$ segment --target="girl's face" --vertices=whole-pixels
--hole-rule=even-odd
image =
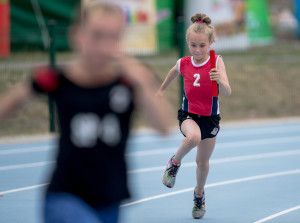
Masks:
[[[116,55],[120,54],[120,47],[119,49],[123,29],[123,25],[121,20],[118,16],[103,12],[105,13],[99,14],[94,13],[88,16],[87,20],[79,27],[77,31],[77,35],[75,39],[76,48],[79,53],[81,57],[89,66],[93,67],[97,67],[101,68],[114,59]]]
[[[189,50],[193,57],[194,57],[195,61],[202,62],[206,59],[207,53],[211,45],[211,43],[210,43],[207,35],[206,34],[191,32],[190,31],[187,42],[188,44]]]

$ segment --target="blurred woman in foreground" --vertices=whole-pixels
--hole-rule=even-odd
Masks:
[[[60,222],[85,223],[116,223],[118,219],[119,203],[129,197],[127,185],[126,166],[124,155],[126,142],[128,137],[131,115],[134,108],[140,109],[146,119],[162,134],[167,134],[169,125],[168,112],[164,109],[165,102],[154,98],[155,85],[152,73],[132,57],[122,55],[119,46],[124,28],[123,18],[120,8],[114,5],[97,1],[93,1],[85,6],[80,17],[71,29],[71,43],[74,49],[78,54],[78,60],[60,70],[52,68],[37,68],[30,83],[20,85],[10,91],[1,99],[0,112],[0,121],[5,119],[8,115],[36,93],[45,93],[51,96],[56,104],[59,119],[60,131],[59,147],[56,165],[46,192],[44,214],[45,222],[54,223]]]

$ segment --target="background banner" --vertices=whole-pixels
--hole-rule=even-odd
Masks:
[[[190,18],[195,14],[200,12],[208,15],[212,20],[212,25],[215,26],[217,34],[217,42],[213,44],[212,48],[219,50],[236,50],[245,49],[249,47],[249,41],[246,30],[245,16],[246,8],[245,1],[241,0],[237,1],[229,0],[204,0],[200,1],[196,0],[185,0],[186,6],[186,21],[189,26],[191,23]]]
[[[128,53],[141,55],[148,54],[154,54],[157,50],[157,41],[156,18],[156,1],[152,0],[124,0],[120,1],[115,1],[116,4],[121,6],[123,10],[127,26],[126,32],[122,44],[124,51]],[[82,4],[87,3],[94,0],[82,0]],[[114,2],[114,0],[111,1]]]
[[[217,34],[217,41],[213,46],[214,49],[221,50],[241,50],[249,48],[251,45],[264,44],[269,44],[273,39],[268,16],[267,2],[264,0],[212,0],[204,0],[200,1],[196,0],[186,0],[186,22],[191,25],[190,17],[196,13],[201,12],[207,14],[212,20],[212,25],[215,26]]]
[[[26,50],[27,48],[34,49],[46,49],[49,41],[48,20],[53,19],[57,21],[56,31],[56,45],[58,50],[69,50],[68,39],[68,28],[74,16],[75,9],[80,7],[80,5],[92,0],[50,0],[10,0],[11,7],[10,11],[11,19],[11,46],[13,50]],[[123,0],[121,1],[115,1],[121,6],[124,11],[128,28],[124,40],[122,44],[125,51],[134,54],[152,54],[158,51],[163,51],[173,49],[175,37],[174,33],[175,7],[174,0]]]
[[[267,3],[265,0],[258,1],[256,0],[247,0],[247,20],[248,35],[250,39],[252,45],[263,44],[267,44],[271,42],[273,40],[273,36],[271,30],[269,19],[268,11],[269,11]]]
[[[124,40],[122,44],[125,51],[129,53],[136,54],[151,54],[155,53],[158,49],[157,39],[156,14],[156,6],[155,1],[151,0],[123,0],[119,3],[124,11],[126,19],[127,27]]]

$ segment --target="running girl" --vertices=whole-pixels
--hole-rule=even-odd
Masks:
[[[167,112],[161,106],[166,102],[160,102],[153,97],[155,87],[152,72],[133,58],[122,55],[119,47],[124,27],[123,16],[119,7],[102,1],[93,1],[85,6],[80,17],[71,30],[71,42],[78,55],[78,59],[61,70],[46,68],[37,69],[30,83],[23,83],[9,92],[1,99],[0,110],[0,121],[4,120],[10,113],[36,93],[45,93],[51,96],[56,104],[59,120],[60,130],[59,147],[55,168],[46,191],[44,210],[44,219],[46,223],[117,223],[120,202],[129,196],[127,185],[126,164],[124,156],[126,143],[129,133],[131,115],[134,108],[140,108],[142,112],[158,131],[163,134],[167,133],[169,124]]]
[[[185,137],[179,147],[175,155],[168,161],[167,166],[162,179],[164,185],[171,188],[174,186],[177,173],[183,158],[190,150],[197,146],[197,152],[196,159],[197,167],[196,172],[197,184],[194,191],[194,206],[192,210],[192,216],[197,219],[202,218],[206,213],[204,188],[209,170],[209,160],[215,147],[216,137],[220,129],[219,124],[220,119],[218,97],[213,97],[212,90],[212,81],[216,81],[219,89],[224,96],[230,96],[231,90],[228,80],[223,60],[220,56],[216,56],[216,69],[210,69],[210,56],[207,55],[209,49],[216,39],[215,29],[211,24],[211,19],[204,14],[196,14],[191,18],[192,24],[188,29],[186,35],[187,42],[191,56],[184,57],[178,60],[175,66],[169,72],[165,80],[157,93],[158,96],[163,96],[167,87],[181,73],[184,79],[184,87],[182,108],[178,112],[178,117],[180,129],[182,133]]]

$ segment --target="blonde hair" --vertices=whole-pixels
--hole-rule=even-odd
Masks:
[[[192,23],[187,30],[186,35],[186,39],[188,42],[189,35],[191,32],[198,33],[202,33],[207,34],[210,43],[211,42],[216,42],[216,34],[214,26],[211,25],[211,20],[206,14],[198,13],[191,17],[191,19]]]
[[[81,6],[81,12],[79,16],[77,17],[76,22],[77,23],[79,24],[84,23],[86,22],[90,15],[94,14],[101,14],[103,13],[113,15],[120,18],[120,20],[124,21],[123,20],[124,17],[121,8],[117,5],[104,0],[92,0],[88,1],[83,1],[83,2]]]

